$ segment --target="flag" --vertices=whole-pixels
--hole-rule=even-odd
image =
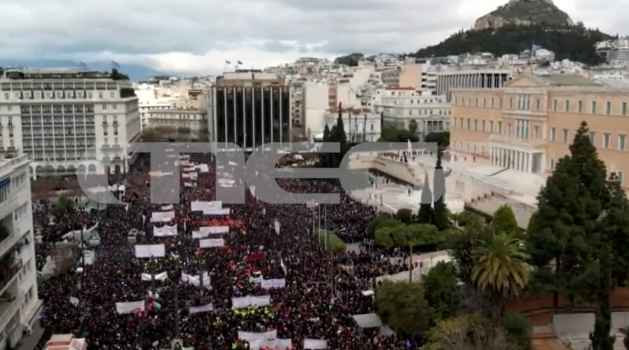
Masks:
[[[82,68],[87,68],[87,66],[85,62],[79,61],[81,62],[78,62],[79,67]]]
[[[225,64],[230,65],[231,65],[231,62],[229,60],[225,60]]]
[[[238,60],[237,63],[237,64],[242,65],[243,64],[242,61]]]
[[[283,271],[286,277],[287,273],[287,269],[284,263],[282,258],[280,256],[280,264],[281,268]]]
[[[116,61],[112,60],[111,63],[112,69],[119,69],[120,67],[120,66]]]

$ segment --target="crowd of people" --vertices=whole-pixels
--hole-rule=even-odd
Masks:
[[[342,350],[377,349],[387,350],[419,348],[414,340],[380,332],[378,328],[360,328],[352,315],[373,313],[378,305],[375,297],[361,292],[372,289],[375,277],[407,270],[402,258],[397,263],[390,263],[385,252],[373,248],[349,251],[339,255],[330,255],[312,229],[321,225],[321,220],[345,242],[368,243],[367,224],[377,214],[375,209],[354,200],[328,180],[277,179],[281,187],[292,192],[340,192],[342,204],[326,205],[324,218],[317,214],[321,209],[308,205],[288,205],[268,203],[259,200],[247,189],[245,204],[223,205],[231,210],[229,214],[209,217],[191,209],[191,201],[215,201],[217,173],[227,173],[231,169],[217,169],[211,155],[190,155],[190,161],[196,164],[208,164],[209,172],[199,173],[191,187],[189,180],[169,175],[151,179],[148,159],[139,159],[124,178],[125,192],[121,198],[127,205],[108,205],[105,210],[88,212],[77,209],[51,222],[48,218],[51,205],[41,205],[35,212],[35,220],[40,223],[44,242],[57,242],[65,232],[98,223],[100,245],[95,248],[95,262],[48,279],[40,287],[40,296],[45,302],[45,311],[41,320],[45,331],[43,343],[53,334],[70,333],[87,338],[88,349],[169,349],[171,340],[179,338],[197,350],[253,348],[250,343],[239,338],[239,332],[261,332],[276,331],[277,339],[290,339],[294,349],[304,349],[304,339],[326,340],[328,349]],[[153,223],[148,218],[166,204],[151,204],[151,192],[170,191],[168,182],[181,184],[180,202],[174,205],[175,217],[171,222]],[[215,237],[225,239],[223,247],[199,249],[199,240],[191,236],[200,226],[229,225],[229,233]],[[136,258],[134,248],[135,244],[165,244],[166,256],[157,258]],[[271,295],[271,304],[259,307],[233,308],[232,298]],[[130,313],[117,313],[115,303],[146,300],[146,307]],[[153,237],[154,225],[177,226],[177,235],[173,237]],[[285,279],[285,287],[264,289],[255,277],[267,279]],[[204,275],[207,281],[195,284],[182,283],[181,275]],[[142,280],[141,274],[155,275],[166,271],[167,278]],[[130,242],[128,233],[134,229],[143,233]],[[210,303],[212,308],[203,312],[190,312]],[[232,190],[241,192],[245,185],[238,181]],[[51,251],[43,248],[38,254],[40,260]]]

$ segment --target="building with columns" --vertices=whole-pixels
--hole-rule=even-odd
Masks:
[[[449,102],[452,96],[451,91],[454,89],[493,89],[502,88],[508,81],[512,79],[515,73],[514,68],[503,68],[483,67],[467,68],[456,66],[453,67],[441,68],[437,74],[436,85],[436,95],[445,95]]]
[[[455,89],[452,96],[451,143],[452,154],[479,163],[485,162],[503,168],[545,177],[553,170],[558,160],[569,153],[569,147],[581,122],[587,121],[590,131],[589,136],[598,150],[599,156],[605,163],[609,172],[615,172],[625,188],[622,175],[629,172],[629,149],[626,141],[629,130],[629,95],[626,87],[604,85],[578,75],[559,74],[542,76],[523,74],[498,89]]]

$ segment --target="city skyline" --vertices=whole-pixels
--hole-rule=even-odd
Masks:
[[[388,0],[319,2],[315,5],[277,0],[266,0],[253,3],[241,0],[219,5],[213,1],[185,0],[177,3],[137,1],[101,4],[55,0],[40,4],[35,0],[26,3],[9,0],[0,5],[6,19],[0,26],[6,34],[0,41],[3,45],[1,59],[36,57],[55,59],[73,59],[79,61],[105,61],[113,59],[123,65],[127,63],[144,64],[161,71],[176,72],[219,73],[225,69],[225,61],[242,61],[244,68],[270,66],[293,61],[299,57],[310,56],[331,58],[353,52],[373,53],[386,52],[403,53],[438,43],[460,29],[469,29],[474,23],[475,19],[503,4],[505,0],[494,0],[480,4],[464,1],[449,3],[418,2],[407,0]],[[592,2],[560,0],[554,3],[570,15],[575,22],[582,21],[586,26],[600,29],[610,34],[623,33],[620,18],[620,3],[612,3],[604,8],[594,7]]]

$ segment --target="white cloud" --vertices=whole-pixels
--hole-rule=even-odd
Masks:
[[[352,52],[376,53],[383,52],[409,52],[428,45],[437,43],[459,29],[471,27],[475,19],[502,4],[507,0],[492,0],[481,2],[466,0],[441,1],[423,0],[323,0],[316,1],[292,0],[234,0],[230,1],[204,0],[112,0],[105,2],[93,2],[78,0],[2,0],[0,4],[1,21],[0,56],[7,58],[26,57],[48,58],[69,57],[87,61],[114,59],[121,63],[131,62],[149,64],[168,71],[214,73],[223,69],[225,60],[242,60],[245,67],[258,67],[292,61],[301,56],[317,56],[332,57]],[[555,0],[556,4],[571,15],[574,21],[583,21],[587,26],[595,27],[612,34],[623,33],[624,10],[629,0],[615,0],[600,7],[600,2],[582,0]]]

